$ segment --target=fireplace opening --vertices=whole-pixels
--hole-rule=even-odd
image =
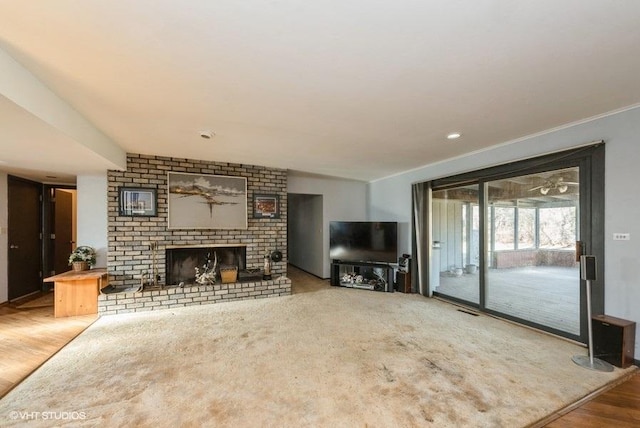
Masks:
[[[213,263],[214,257],[217,257],[216,277],[220,279],[220,266],[236,266],[239,272],[245,270],[246,266],[246,246],[242,245],[221,247],[220,246],[210,247],[188,247],[170,248],[166,249],[166,285],[176,285],[181,283],[188,284],[195,284],[195,268],[197,267],[201,269],[210,259]]]

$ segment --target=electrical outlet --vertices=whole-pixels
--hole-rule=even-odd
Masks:
[[[630,239],[630,233],[614,233],[613,236],[613,240],[629,241]]]

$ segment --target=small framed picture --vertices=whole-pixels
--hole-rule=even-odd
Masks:
[[[157,189],[121,187],[119,190],[119,216],[157,216]]]
[[[267,195],[263,194],[255,194],[253,201],[253,218],[280,218],[280,213],[279,196],[274,194]]]

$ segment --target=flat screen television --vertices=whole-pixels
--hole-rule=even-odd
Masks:
[[[330,259],[351,262],[397,263],[397,222],[358,222],[332,221],[330,225]]]

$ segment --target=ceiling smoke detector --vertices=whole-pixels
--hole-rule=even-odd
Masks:
[[[211,139],[215,134],[214,132],[207,130],[203,130],[205,131],[200,131],[200,136],[204,139]]]

